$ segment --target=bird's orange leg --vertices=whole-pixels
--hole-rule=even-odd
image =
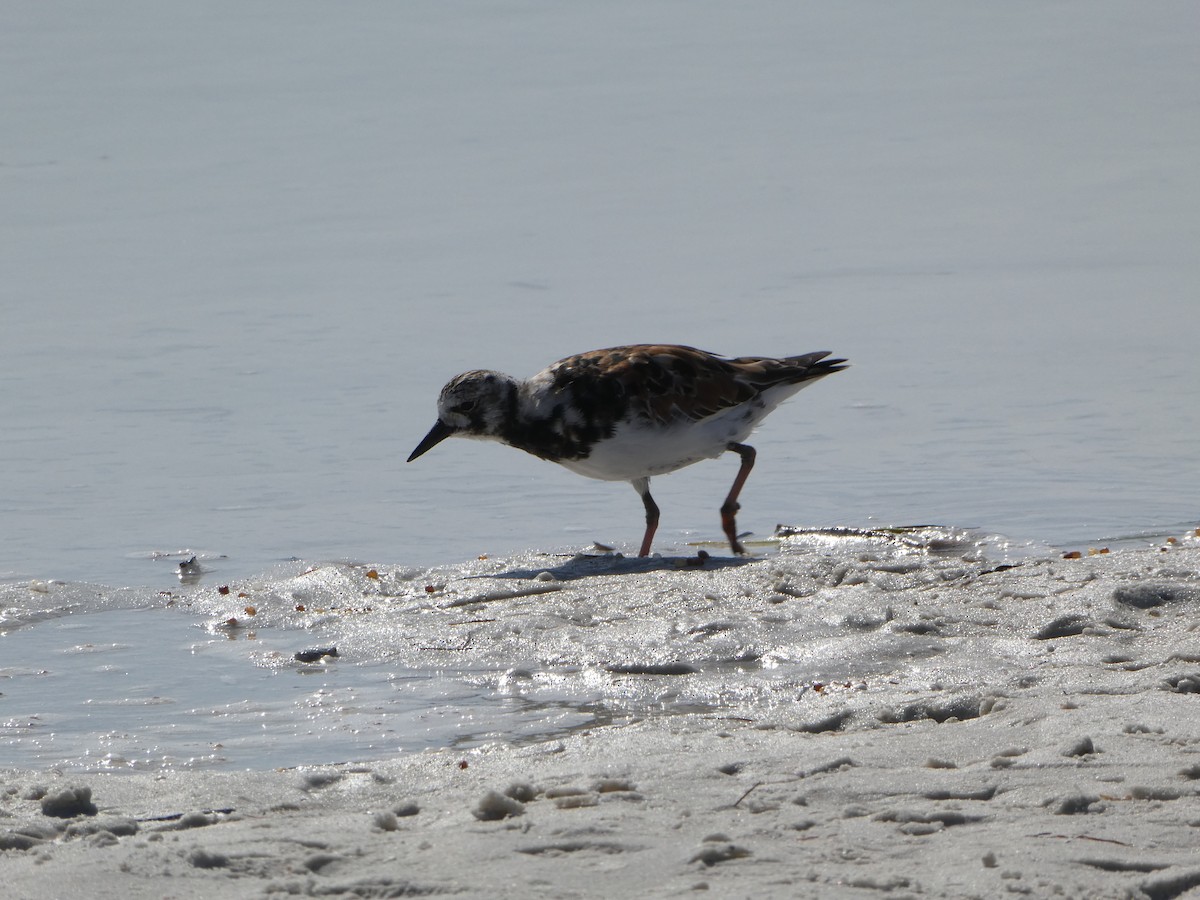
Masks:
[[[756,452],[752,446],[736,443],[729,443],[727,449],[738,453],[742,461],[738,474],[720,510],[723,530],[729,540],[733,553],[741,555],[746,553],[745,549],[737,539],[735,516],[740,508],[738,497],[755,462]]]
[[[649,478],[644,478],[633,481],[633,486],[641,496],[644,504],[646,516],[646,528],[639,554],[640,558],[649,556],[652,543],[659,521],[660,513],[659,509],[649,492]]]

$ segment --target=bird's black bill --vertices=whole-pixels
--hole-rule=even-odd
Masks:
[[[454,433],[454,429],[439,420],[409,456],[407,461],[411,462]]]

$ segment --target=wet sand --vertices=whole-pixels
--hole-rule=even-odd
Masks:
[[[431,751],[374,762],[258,772],[0,773],[0,871],[9,897],[124,897],[396,896],[585,897],[639,896],[992,897],[1000,895],[1175,898],[1200,890],[1200,804],[1200,549],[1191,533],[1163,546],[1064,559],[1060,552],[1006,567],[951,548],[805,545],[744,564],[629,563],[584,561],[539,571],[537,557],[473,563],[427,592],[428,573],[380,574],[396,603],[391,640],[422,648],[466,612],[475,621],[471,652],[485,658],[554,659],[560,671],[597,682],[616,710],[621,696],[639,699],[610,722],[542,741]],[[301,577],[360,592],[372,583],[362,569],[328,568]],[[506,670],[509,679],[543,677],[533,662]],[[841,660],[838,677],[814,681],[812,673]],[[357,646],[352,628],[343,636],[345,653]]]

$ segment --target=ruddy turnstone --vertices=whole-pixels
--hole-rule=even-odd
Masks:
[[[648,556],[659,519],[659,509],[649,491],[649,479],[732,450],[740,456],[742,465],[720,510],[723,529],[734,553],[744,554],[735,526],[738,497],[755,461],[755,450],[743,442],[761,420],[787,398],[811,382],[845,368],[844,359],[828,359],[825,351],[783,358],[747,357],[729,359],[689,347],[672,345],[633,345],[592,351],[560,360],[524,382],[494,371],[472,370],[452,378],[440,392],[437,422],[407,459],[411,462],[450,436],[497,440],[594,479],[629,481],[643,500],[647,523],[639,555]]]

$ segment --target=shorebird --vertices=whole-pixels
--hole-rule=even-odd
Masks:
[[[644,501],[646,526],[639,554],[648,557],[661,513],[649,491],[649,479],[731,451],[739,455],[742,463],[720,511],[723,530],[734,554],[746,553],[737,536],[735,518],[739,495],[755,462],[756,451],[743,443],[760,421],[784,400],[812,382],[845,368],[845,359],[829,359],[827,350],[780,358],[756,357],[727,358],[686,346],[650,344],[596,350],[563,359],[524,381],[490,370],[472,370],[453,377],[440,392],[437,422],[408,457],[410,463],[450,436],[496,440],[595,479],[629,481]]]

